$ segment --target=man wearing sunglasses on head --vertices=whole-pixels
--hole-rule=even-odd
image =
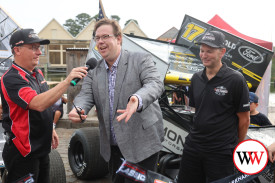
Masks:
[[[41,39],[34,33],[33,29],[22,29],[13,33],[10,39],[10,44],[12,52],[14,56],[14,61],[11,67],[1,78],[1,96],[3,108],[3,125],[6,141],[2,154],[5,166],[8,171],[7,183],[16,182],[27,176],[31,177],[35,182],[42,183],[49,183],[49,154],[51,150],[51,146],[55,149],[58,145],[58,137],[53,127],[53,112],[51,107],[62,95],[70,85],[70,81],[76,78],[82,78],[86,76],[87,72],[85,67],[74,68],[64,81],[60,82],[57,86],[49,90],[47,83],[41,70],[36,68],[41,54],[40,45],[45,45],[51,42],[46,39]]]
[[[150,170],[157,170],[158,154],[162,148],[163,134],[164,136],[162,116],[158,100],[164,90],[163,83],[152,59],[151,55],[142,53],[132,52],[122,49],[122,34],[120,26],[116,21],[107,19],[101,19],[95,26],[94,30],[95,34],[94,39],[99,52],[104,59],[100,60],[96,68],[89,72],[82,85],[82,89],[75,99],[75,105],[81,107],[81,118],[85,120],[90,109],[95,105],[97,110],[99,122],[100,134],[100,151],[102,156],[109,164],[109,169],[112,176],[112,180],[119,183],[130,182],[130,180],[126,180],[122,177],[116,176],[116,172],[122,163],[121,158],[131,162],[136,163]],[[69,118],[74,122],[80,122],[81,120],[75,108],[69,114]]]

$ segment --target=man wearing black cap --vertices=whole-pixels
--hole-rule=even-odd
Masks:
[[[62,95],[70,85],[70,81],[75,78],[82,78],[87,74],[86,67],[74,68],[65,80],[61,82],[55,87],[49,90],[46,82],[40,69],[36,68],[39,58],[41,54],[40,45],[49,44],[51,41],[44,39],[39,39],[32,29],[24,29],[14,32],[10,39],[10,44],[14,57],[14,61],[11,67],[1,78],[1,96],[3,107],[3,120],[2,124],[5,131],[6,141],[2,154],[6,169],[8,170],[7,182],[13,182],[27,176],[33,178],[35,182],[44,183],[49,183],[49,153],[52,148],[58,147],[58,137],[56,133],[53,129],[53,112],[51,107]]]
[[[238,72],[228,67],[221,60],[226,51],[224,45],[225,37],[221,32],[215,31],[210,31],[203,36],[200,42],[200,57],[205,69],[193,75],[189,92],[190,102],[190,106],[196,109],[189,135],[186,137],[178,180],[178,183],[196,183],[211,182],[225,177],[234,173],[233,154],[234,149],[239,142],[245,139],[247,130],[249,125],[249,91],[244,77]]]

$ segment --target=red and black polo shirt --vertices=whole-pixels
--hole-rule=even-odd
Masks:
[[[1,94],[3,109],[3,121],[2,123],[3,127],[6,132],[11,132],[14,136],[12,140],[14,144],[23,156],[25,157],[30,154],[33,156],[43,156],[49,153],[51,148],[53,113],[51,107],[41,112],[34,110],[29,109],[29,104],[33,98],[37,95],[46,91],[49,89],[41,70],[36,68],[31,72],[26,70],[14,63],[13,63],[10,69],[2,76],[1,81]]]

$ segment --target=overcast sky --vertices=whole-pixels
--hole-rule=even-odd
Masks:
[[[246,35],[275,43],[275,0],[189,0],[102,0],[106,15],[109,17],[112,15],[118,15],[121,19],[120,24],[123,29],[125,22],[129,19],[134,19],[138,21],[140,27],[147,36],[154,39],[173,27],[180,28],[183,19],[186,14],[205,22],[209,21],[216,13],[235,29]],[[75,1],[66,0],[0,0],[0,6],[23,28],[34,28],[37,33],[49,23],[54,18],[62,25],[70,18],[74,19],[79,13],[86,13],[92,16],[98,13],[99,0],[73,0]]]

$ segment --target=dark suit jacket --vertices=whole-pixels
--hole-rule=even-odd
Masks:
[[[116,111],[119,109],[126,109],[127,104],[130,96],[134,94],[139,95],[142,99],[143,106],[141,111],[133,114],[127,124],[124,120],[119,122],[115,119],[119,114],[113,111],[113,123],[116,140],[121,151],[126,160],[136,163],[141,161],[149,157],[162,149],[162,143],[164,134],[163,127],[163,120],[161,111],[158,100],[164,90],[163,83],[152,59],[151,55],[142,53],[132,52],[122,50],[117,72],[115,87],[114,105],[112,110]],[[106,161],[110,161],[110,131],[109,108],[108,79],[108,75],[104,64],[104,60],[100,60],[96,68],[88,73],[83,82],[81,91],[80,92],[75,99],[75,105],[82,107],[86,113],[95,105],[97,110],[99,122],[100,134],[100,150],[101,154]]]

